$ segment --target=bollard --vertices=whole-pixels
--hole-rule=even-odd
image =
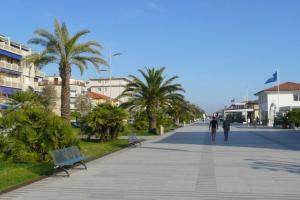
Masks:
[[[164,133],[164,128],[161,124],[160,126],[160,135],[163,135]]]

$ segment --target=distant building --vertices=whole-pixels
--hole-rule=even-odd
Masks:
[[[115,99],[124,91],[126,86],[130,81],[129,79],[122,77],[118,77],[120,78],[112,78],[111,80],[108,78],[101,78],[89,79],[89,81],[87,81],[87,87],[89,92],[94,92],[102,94],[111,98]],[[127,98],[122,98],[118,100],[121,102],[126,102],[127,100]]]
[[[22,90],[26,90],[30,88],[36,91],[40,91],[39,83],[46,74],[39,70],[32,64],[25,63],[22,59],[26,56],[31,55],[31,49],[19,43],[12,41],[7,36],[0,35],[0,93],[5,95],[9,95]]]
[[[112,103],[114,105],[118,105],[119,101],[118,101],[102,94],[94,92],[87,92],[87,95],[91,101],[92,107],[96,106],[98,104],[108,103]]]
[[[266,124],[270,125],[268,126],[273,126],[274,120],[275,115],[280,115],[285,113],[296,108],[300,108],[300,83],[286,82],[279,85],[279,94],[277,85],[263,90],[256,93],[255,95],[258,96],[259,107],[261,112],[260,115],[261,120]],[[279,100],[279,104],[278,106],[278,102]]]
[[[85,81],[82,80],[70,79],[70,108],[71,112],[77,110],[76,105],[76,99],[81,95],[86,95],[86,86]],[[40,86],[52,85],[55,87],[57,94],[56,106],[55,107],[54,112],[58,114],[59,116],[61,113],[61,79],[59,76],[55,75],[51,76],[49,76],[45,77],[43,81],[40,84]]]
[[[258,101],[246,101],[248,102],[233,103],[229,106],[224,109],[223,112],[224,119],[228,119],[233,122],[240,122],[238,123],[248,122],[248,118],[249,119],[251,123],[258,117],[260,116],[259,112],[259,108]]]

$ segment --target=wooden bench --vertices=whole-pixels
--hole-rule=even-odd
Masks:
[[[135,147],[140,146],[141,148],[141,143],[143,140],[142,139],[138,139],[136,135],[137,134],[130,134],[132,135],[128,135],[128,139],[129,143],[135,146]]]
[[[51,152],[51,155],[53,159],[55,166],[55,170],[61,169],[62,170],[68,175],[66,176],[71,176],[65,167],[70,166],[74,166],[75,164],[79,164],[83,165],[86,170],[87,168],[83,161],[87,159],[87,157],[81,155],[81,154],[78,147],[74,146],[70,147],[69,147],[57,150]]]

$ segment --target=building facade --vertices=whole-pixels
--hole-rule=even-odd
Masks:
[[[224,109],[223,112],[224,119],[228,119],[232,122],[246,123],[247,122],[253,123],[253,121],[260,117],[260,113],[259,106],[257,101],[248,101],[246,102],[234,103]]]
[[[113,99],[115,99],[120,95],[121,95],[123,91],[124,91],[126,86],[130,81],[129,79],[122,77],[118,77],[120,78],[112,78],[111,80],[108,78],[103,78],[91,79],[88,81],[87,82],[87,87],[89,92],[94,92],[102,94],[109,97]],[[120,103],[125,102],[126,102],[128,98],[123,98],[119,99]]]
[[[255,95],[258,96],[259,107],[261,112],[260,113],[260,117],[262,121],[270,126],[273,126],[274,120],[275,117],[281,115],[285,114],[287,112],[296,108],[300,108],[300,83],[287,82],[263,90],[256,93]]]
[[[70,108],[71,112],[72,112],[77,110],[76,105],[76,99],[82,95],[86,95],[86,85],[85,81],[82,80],[70,79]],[[43,86],[49,85],[53,85],[57,93],[57,97],[56,104],[54,110],[55,113],[59,115],[61,115],[60,111],[61,109],[61,79],[59,76],[55,75],[51,76],[46,76],[40,84],[40,86],[45,87]]]
[[[14,93],[18,91],[26,90],[30,88],[36,91],[40,91],[39,82],[45,77],[45,73],[42,72],[36,68],[33,64],[28,64],[22,59],[32,53],[31,49],[19,43],[9,40],[11,39],[0,34],[0,93],[4,95],[9,95]]]

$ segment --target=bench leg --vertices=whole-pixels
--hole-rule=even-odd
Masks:
[[[84,166],[84,167],[87,171],[87,166],[86,165],[83,161],[79,161],[81,162],[77,162]]]
[[[68,171],[66,171],[68,170],[63,167],[56,167],[55,169],[56,173],[58,169],[61,169],[62,170],[66,173],[69,178],[70,176],[70,175]]]

